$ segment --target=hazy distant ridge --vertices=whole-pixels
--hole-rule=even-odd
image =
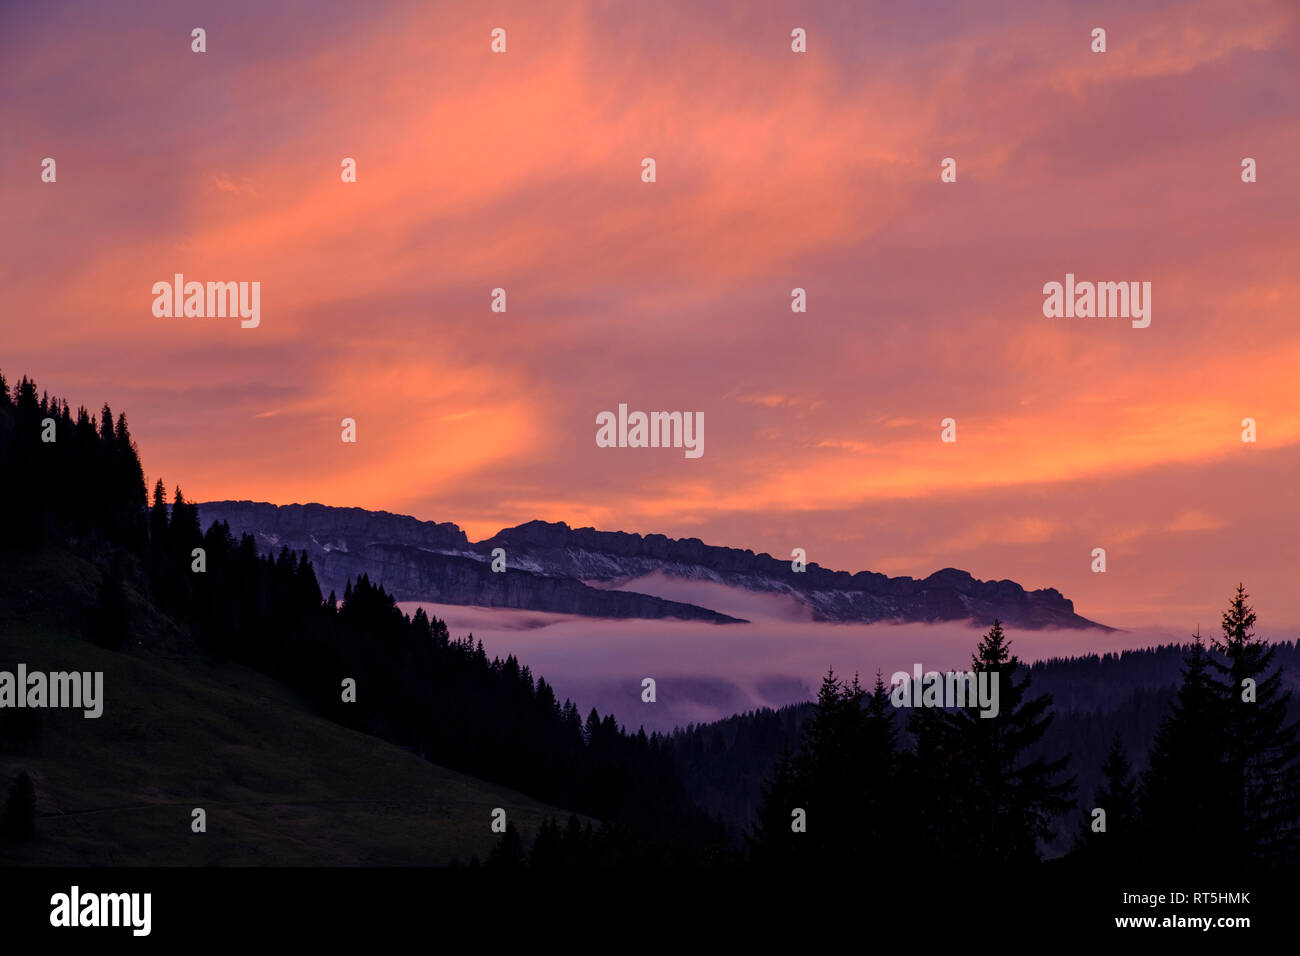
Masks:
[[[366,573],[401,600],[516,608],[613,618],[679,618],[733,622],[738,619],[705,608],[613,588],[590,588],[585,582],[623,583],[657,572],[686,579],[712,581],[753,591],[787,594],[809,606],[814,620],[833,622],[926,622],[971,620],[983,625],[996,617],[1021,628],[1101,626],[1074,613],[1073,603],[1054,589],[1027,591],[1013,580],[979,581],[964,571],[946,567],[923,579],[829,570],[811,562],[802,573],[793,572],[790,562],[747,550],[708,545],[698,539],[569,528],[568,524],[531,521],[474,544],[453,522],[435,523],[389,513],[311,504],[276,505],[246,501],[221,501],[198,505],[204,527],[217,520],[228,522],[234,534],[253,533],[261,551],[307,550],[324,589],[341,593],[347,579]],[[489,570],[494,548],[505,549],[507,573]]]

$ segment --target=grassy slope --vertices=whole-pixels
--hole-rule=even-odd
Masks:
[[[30,773],[37,790],[38,840],[21,846],[0,844],[0,862],[69,865],[444,864],[453,858],[484,857],[497,840],[490,828],[491,809],[502,806],[527,838],[545,815],[568,816],[512,791],[433,765],[406,750],[315,717],[291,691],[253,670],[203,659],[165,617],[132,594],[134,645],[122,654],[103,650],[82,639],[78,621],[99,583],[94,566],[67,553],[48,551],[35,557],[0,554],[0,669],[12,671],[21,660],[31,670],[104,671],[104,713],[88,720],[78,711],[44,709],[42,732],[35,741],[17,746],[0,740],[0,800],[20,769]],[[191,809],[207,810],[207,833],[191,833]]]

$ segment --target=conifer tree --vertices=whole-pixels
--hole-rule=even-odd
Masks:
[[[113,415],[109,405],[105,403],[102,409],[99,422],[100,436],[105,445],[109,445],[113,442],[114,436]]]
[[[1149,766],[1141,781],[1140,798],[1144,848],[1148,858],[1176,863],[1194,860],[1219,862],[1223,845],[1219,818],[1226,800],[1222,758],[1224,751],[1222,701],[1210,673],[1210,659],[1198,632],[1184,663],[1182,683],[1151,748]]]
[[[894,857],[904,838],[899,823],[910,811],[904,801],[904,783],[898,746],[898,732],[895,722],[896,709],[890,700],[890,688],[884,683],[882,674],[878,671],[872,690],[866,697],[863,729],[865,745],[862,760],[868,776],[864,783],[863,819],[866,850],[885,858]]]
[[[165,553],[168,524],[168,515],[164,482],[160,477],[155,484],[149,524],[151,545],[155,552],[160,554]]]
[[[1223,722],[1223,762],[1226,803],[1221,823],[1226,841],[1225,853],[1231,863],[1261,862],[1274,864],[1295,863],[1300,833],[1300,745],[1295,724],[1286,722],[1291,693],[1283,689],[1281,668],[1271,671],[1275,650],[1254,635],[1255,611],[1246,603],[1247,593],[1240,583],[1222,619],[1222,637],[1214,639],[1213,648],[1223,659],[1212,659]]]
[[[512,820],[508,820],[505,829],[496,845],[489,853],[485,862],[486,866],[496,868],[516,869],[524,867],[526,863],[526,858],[522,839]]]
[[[543,821],[538,830],[528,854],[528,867],[535,869],[554,869],[565,865],[564,854],[563,836],[558,824],[553,817],[547,817]]]
[[[906,795],[910,820],[909,835],[920,847],[922,855],[943,853],[958,856],[971,852],[974,841],[969,827],[964,824],[961,812],[961,798],[967,783],[961,763],[961,743],[942,711],[917,706],[909,711],[907,728],[914,741],[914,747],[900,757],[902,790]]]
[[[1113,738],[1102,766],[1103,781],[1095,793],[1091,804],[1083,809],[1083,816],[1075,848],[1099,865],[1110,867],[1135,858],[1139,850],[1138,809],[1137,786],[1130,762],[1118,732]],[[1093,811],[1097,808],[1104,811],[1105,831],[1095,831]]]
[[[1012,652],[999,620],[995,620],[971,659],[974,674],[997,674],[998,715],[982,716],[978,701],[942,714],[941,723],[953,737],[952,755],[961,771],[956,811],[966,828],[972,847],[982,860],[997,864],[1014,865],[1035,862],[1039,857],[1038,842],[1052,839],[1054,818],[1073,806],[1074,779],[1061,779],[1069,760],[1068,755],[1053,760],[1028,755],[1052,723],[1051,695],[1029,696],[1032,679],[1026,669],[1023,679],[1016,680],[1022,664]]]
[[[781,864],[797,859],[829,863],[848,855],[887,851],[882,842],[896,831],[896,821],[890,817],[898,784],[896,738],[888,692],[879,676],[870,694],[862,687],[857,676],[847,683],[836,678],[832,669],[822,681],[813,715],[804,726],[797,755],[782,754],[764,785],[756,822],[748,840],[753,858]],[[792,832],[792,813],[797,807],[805,811],[806,832]]]
[[[794,833],[792,829],[793,811],[804,804],[796,783],[793,757],[788,747],[783,747],[769,775],[762,785],[760,805],[750,832],[745,835],[753,860],[764,865],[787,866],[804,855],[806,833]]]
[[[802,806],[808,813],[810,823],[807,834],[798,835],[816,860],[830,859],[838,852],[856,852],[861,829],[864,767],[862,702],[864,694],[856,679],[852,685],[842,684],[831,670],[822,681],[813,715],[805,725],[794,769],[796,788],[803,796]],[[814,817],[817,823],[815,828],[810,824]]]
[[[894,720],[895,709],[890,699],[890,688],[884,683],[882,674],[878,671],[873,687],[866,704],[867,717],[876,751],[873,756],[876,760],[891,764],[897,758],[897,730]]]

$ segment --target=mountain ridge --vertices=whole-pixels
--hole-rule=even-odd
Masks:
[[[287,505],[229,500],[198,504],[205,527],[215,520],[226,521],[234,534],[253,533],[260,551],[305,550],[316,566],[324,588],[341,592],[347,579],[365,572],[402,600],[527,609],[612,618],[679,618],[736,624],[740,619],[697,605],[675,602],[617,587],[655,572],[691,580],[711,581],[752,591],[790,595],[809,607],[815,622],[930,622],[967,620],[986,625],[995,617],[1020,628],[1110,628],[1077,615],[1072,602],[1054,588],[1027,590],[1012,580],[983,581],[958,568],[943,568],[924,578],[832,570],[811,562],[800,572],[768,554],[658,534],[573,528],[564,522],[528,521],[475,543],[453,522],[433,522],[388,512],[308,503]],[[506,572],[490,571],[495,548],[505,551]]]

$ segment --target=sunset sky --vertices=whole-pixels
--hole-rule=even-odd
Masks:
[[[1238,579],[1254,594],[1263,633],[1293,639],[1300,624],[1300,8],[1293,2],[925,3],[625,2],[620,3],[47,3],[0,6],[0,369],[95,410],[105,401],[127,414],[147,472],[197,498],[354,505],[458,523],[475,540],[531,518],[690,537],[787,556],[796,546],[827,567],[924,576],[944,566],[1064,592],[1082,615],[1114,625],[1213,629]],[[597,448],[595,415],[618,408],[704,412],[705,451]],[[1070,273],[1085,281],[1150,281],[1153,320],[1044,318],[1042,286]],[[261,320],[153,317],[151,286],[178,273],[197,281],[260,281]],[[958,182],[940,183],[942,158],[957,159]],[[1108,573],[1089,571],[1094,547],[1107,548]],[[808,313],[791,313],[792,288],[807,289]],[[340,182],[342,158],[357,159],[357,183]],[[1108,52],[1090,52],[1092,28],[1106,28]],[[489,51],[492,28],[507,30],[507,53]],[[508,313],[489,311],[494,287],[506,288]],[[790,51],[792,28],[807,30],[808,53]],[[1258,421],[1258,443],[1241,442],[1242,418]],[[358,443],[339,440],[343,417],[356,419]],[[1257,160],[1258,183],[1241,182],[1242,158]],[[207,30],[207,53],[191,53],[192,28]],[[57,160],[57,183],[40,181],[42,158]],[[958,442],[939,441],[945,417],[957,420]],[[641,182],[642,158],[657,160],[657,182]]]

